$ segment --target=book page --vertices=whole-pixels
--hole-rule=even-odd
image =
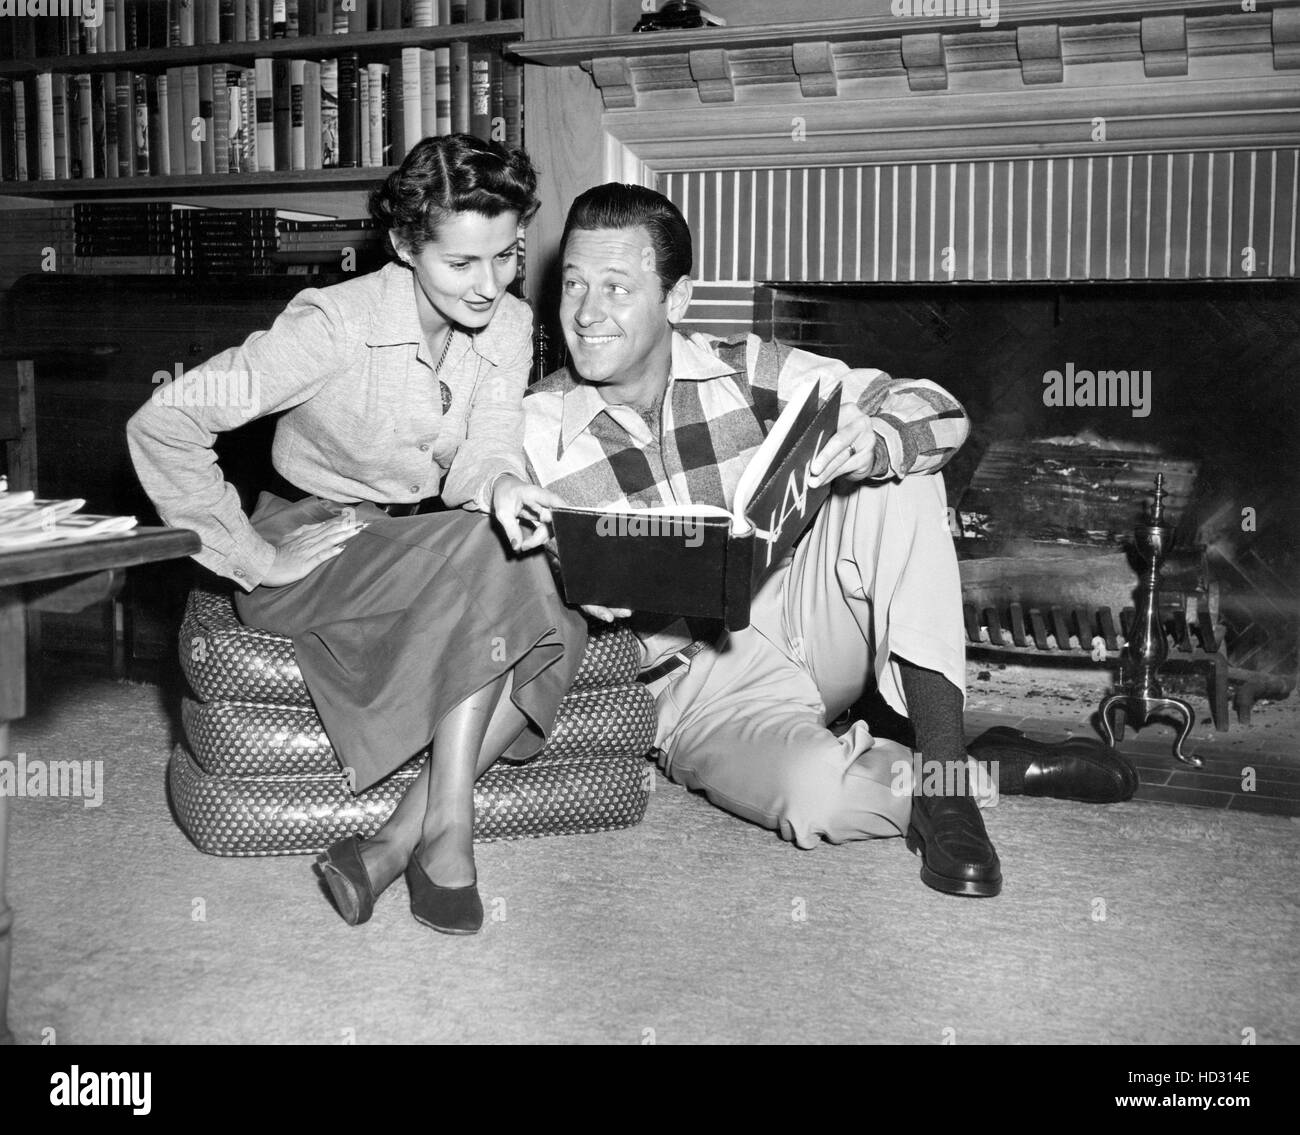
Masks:
[[[721,507],[705,504],[691,504],[687,503],[652,507],[641,507],[625,502],[619,502],[610,505],[594,507],[570,505],[557,506],[551,511],[563,511],[596,515],[609,514],[635,514],[649,516],[683,516],[714,517],[732,519],[732,513]]]
[[[820,403],[819,388],[821,382],[814,382],[803,398],[789,401],[749,463],[738,481],[733,503],[733,532],[738,535],[749,533],[751,526],[746,516],[753,497],[772,469],[780,463],[797,424],[811,420]],[[826,393],[829,399],[839,388],[841,383],[835,382]]]

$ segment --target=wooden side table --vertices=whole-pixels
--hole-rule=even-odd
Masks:
[[[11,760],[10,723],[24,716],[26,709],[26,613],[30,610],[75,612],[92,603],[111,598],[121,587],[126,569],[141,564],[181,557],[198,551],[201,543],[197,534],[184,529],[142,528],[125,535],[0,553],[0,760]],[[12,1044],[14,1039],[7,1025],[8,992],[11,963],[13,914],[6,899],[8,798],[0,794],[0,1044]]]

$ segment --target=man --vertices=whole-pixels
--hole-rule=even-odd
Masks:
[[[531,388],[525,398],[525,451],[532,478],[569,504],[655,506],[677,503],[730,505],[737,478],[784,404],[817,382],[844,386],[839,428],[813,463],[814,483],[835,482],[834,490],[789,559],[759,588],[746,630],[724,633],[623,611],[587,609],[598,618],[631,617],[645,649],[642,678],[656,696],[660,761],[667,775],[798,845],[905,834],[909,848],[922,854],[922,880],[941,892],[974,896],[996,896],[1003,884],[999,860],[966,782],[913,784],[911,750],[872,735],[860,720],[838,735],[826,726],[856,702],[873,677],[888,705],[911,718],[924,761],[966,767],[962,717],[965,661],[959,577],[939,470],[967,437],[968,419],[958,402],[932,382],[901,380],[749,337],[727,341],[675,333],[691,299],[692,237],[678,209],[662,195],[643,187],[609,184],[590,190],[573,202],[563,236],[560,316],[572,363]],[[1020,791],[1020,769],[1012,769],[1001,790]],[[1051,795],[1079,786],[1046,778]]]

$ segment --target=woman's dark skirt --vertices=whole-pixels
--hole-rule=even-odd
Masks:
[[[505,754],[508,760],[525,759],[540,750],[580,664],[586,641],[586,620],[563,604],[542,550],[515,557],[487,515],[456,510],[409,517],[389,517],[372,504],[350,506],[370,526],[348,541],[344,551],[300,581],[279,587],[261,586],[235,597],[239,617],[247,624],[291,637],[306,685],[342,768],[354,770],[353,791],[361,792],[397,769],[430,742],[441,718],[464,699],[505,674],[513,673],[511,697],[529,725]],[[252,520],[260,535],[275,543],[296,527],[338,517],[342,506],[312,496],[293,503],[263,492]]]

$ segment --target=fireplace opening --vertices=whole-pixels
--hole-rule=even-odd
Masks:
[[[962,400],[972,420],[971,438],[945,471],[950,515],[962,565],[970,645],[1027,644],[1026,657],[1069,649],[1086,654],[1094,637],[1107,638],[1098,612],[1113,611],[1112,643],[1122,641],[1138,580],[1131,533],[1150,503],[1155,471],[1164,471],[1178,547],[1165,566],[1162,605],[1172,619],[1169,681],[1197,688],[1210,665],[1178,665],[1222,650],[1245,721],[1254,696],[1284,697],[1295,687],[1300,593],[1300,463],[1295,460],[1300,408],[1290,384],[1300,369],[1300,284],[1286,282],[1051,284],[1047,285],[762,285],[755,291],[755,328],[778,341],[899,376],[932,378]]]

